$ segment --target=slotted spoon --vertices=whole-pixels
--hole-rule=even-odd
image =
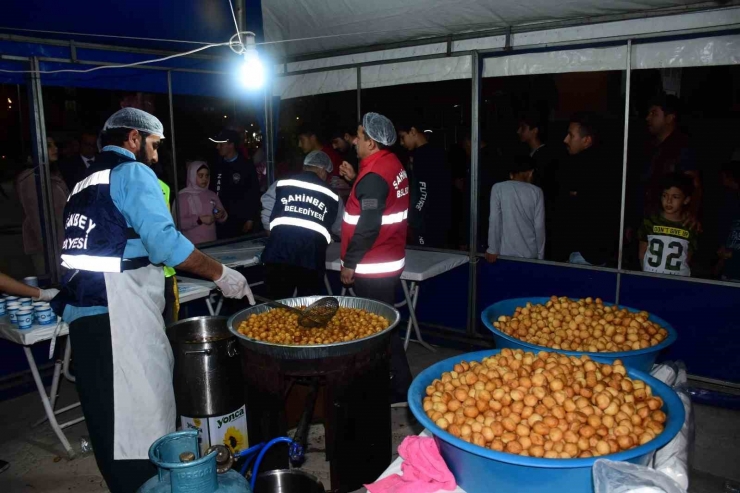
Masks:
[[[306,309],[302,310],[289,306],[280,302],[263,297],[255,294],[253,298],[278,308],[282,308],[295,313],[299,315],[298,324],[305,328],[311,328],[324,327],[334,317],[339,307],[338,299],[331,297],[324,297],[309,305]]]

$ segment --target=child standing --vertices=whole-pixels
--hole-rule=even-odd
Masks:
[[[488,246],[485,259],[491,263],[496,261],[499,255],[524,258],[543,259],[545,248],[545,208],[543,191],[531,183],[534,171],[534,161],[527,155],[515,159],[509,175],[511,180],[495,184],[491,189]]]
[[[661,211],[644,219],[641,227],[638,232],[639,244],[639,255],[642,265],[643,271],[670,275],[691,276],[690,261],[697,248],[697,232],[684,225],[688,212],[688,208],[694,188],[692,178],[682,173],[672,173],[665,176],[662,181]]]

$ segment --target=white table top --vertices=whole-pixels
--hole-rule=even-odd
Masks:
[[[177,284],[180,303],[186,303],[191,301],[208,297],[210,293],[215,287],[215,283],[208,281],[184,277],[177,275]]]
[[[250,240],[213,247],[203,249],[203,253],[207,254],[219,262],[230,267],[245,267],[258,264],[260,261],[259,257],[265,246],[264,240]]]
[[[461,265],[467,264],[470,261],[467,255],[454,253],[426,251],[406,249],[406,264],[401,279],[416,282],[423,281],[449,271]],[[340,244],[333,243],[327,248],[326,265],[326,270],[341,271],[340,254]]]
[[[57,324],[43,325],[34,325],[29,329],[21,330],[15,325],[11,324],[8,315],[0,317],[0,338],[18,344],[26,346],[30,346],[39,342],[51,339]],[[58,336],[68,335],[68,324],[61,322],[62,325]]]

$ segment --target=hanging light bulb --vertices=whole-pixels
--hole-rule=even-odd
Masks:
[[[244,61],[240,68],[240,78],[244,86],[248,89],[254,90],[259,89],[263,86],[265,78],[265,72],[263,64],[258,55],[253,35],[248,35],[246,41],[246,48],[244,54]]]

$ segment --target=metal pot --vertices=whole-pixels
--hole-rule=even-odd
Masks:
[[[256,480],[254,489],[258,493],[326,493],[323,484],[315,477],[300,470],[294,469],[290,470],[275,470],[259,474]]]
[[[244,405],[243,382],[236,338],[228,329],[226,317],[203,316],[183,320],[170,325],[166,331],[172,347],[175,359],[174,374],[174,389],[179,414],[187,416],[212,416],[226,414]]]
[[[283,360],[319,360],[327,358],[349,355],[368,349],[383,346],[400,320],[400,313],[390,305],[377,301],[363,298],[342,296],[334,296],[338,300],[340,307],[361,309],[382,316],[390,322],[389,326],[383,330],[367,337],[350,341],[327,344],[305,345],[294,345],[276,344],[249,338],[238,331],[240,323],[254,314],[266,313],[273,308],[265,304],[254,306],[238,312],[228,319],[228,328],[234,336],[238,338],[240,344],[251,351],[274,357]],[[323,297],[320,296],[310,296],[279,300],[283,304],[293,307],[307,306]],[[310,330],[322,330],[320,329],[306,329]]]

